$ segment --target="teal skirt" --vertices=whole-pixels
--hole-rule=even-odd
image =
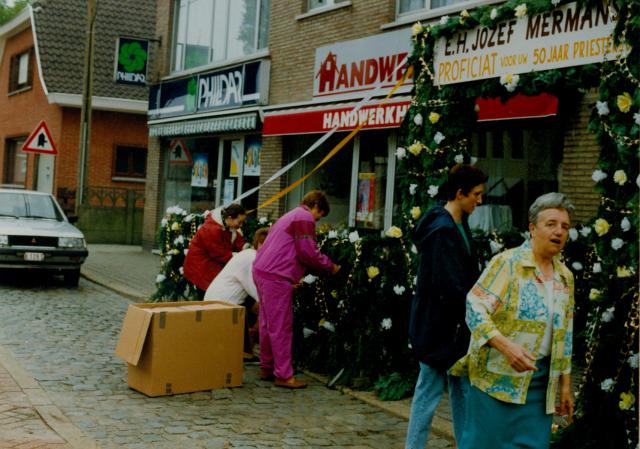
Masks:
[[[546,414],[546,394],[549,372],[549,357],[536,361],[538,371],[534,372],[527,394],[525,404],[513,404],[497,400],[472,385],[468,392],[467,415],[462,440],[459,445],[459,449],[545,449],[549,448],[553,414]]]

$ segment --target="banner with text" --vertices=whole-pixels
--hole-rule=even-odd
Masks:
[[[504,75],[540,71],[601,62],[627,55],[631,47],[614,44],[612,34],[618,18],[615,9],[602,5],[592,8],[580,7],[574,2],[547,13],[528,15],[499,23],[492,27],[479,27],[457,33],[450,37],[442,37],[436,42],[434,52],[435,84],[443,85],[497,77]]]

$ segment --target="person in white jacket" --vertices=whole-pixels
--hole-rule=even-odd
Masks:
[[[204,300],[217,300],[226,302],[236,305],[242,305],[246,308],[245,317],[245,328],[244,343],[245,361],[254,359],[253,350],[254,344],[257,340],[259,305],[260,301],[252,275],[252,264],[256,257],[257,251],[267,238],[268,228],[261,228],[256,231],[253,240],[253,247],[234,254],[222,270],[214,279],[205,292]]]

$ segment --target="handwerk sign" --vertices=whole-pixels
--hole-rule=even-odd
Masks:
[[[492,27],[477,27],[471,30],[457,33],[450,37],[441,37],[436,44],[434,51],[435,83],[441,85],[497,77],[504,75],[546,70],[601,62],[615,59],[628,53],[629,49],[614,44],[612,36],[617,17],[615,9],[601,5],[593,8],[580,7],[574,2],[547,13],[528,15],[499,23]]]

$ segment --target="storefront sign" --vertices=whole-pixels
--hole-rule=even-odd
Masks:
[[[268,73],[268,61],[254,61],[248,63],[224,69],[198,74],[188,78],[164,82],[150,87],[149,111],[149,120],[228,109],[233,109],[252,105],[265,104],[267,99]]]
[[[314,87],[313,94],[314,100],[326,101],[339,99],[363,97],[365,92],[375,89],[382,82],[384,87],[391,87],[402,78],[404,68],[394,71],[411,51],[412,45],[410,28],[397,31],[330,45],[318,48],[316,52],[314,71]],[[410,91],[413,81],[409,77],[397,92],[406,92]]]
[[[397,100],[386,103],[380,107],[376,105],[364,106],[357,111],[353,111],[353,105],[349,106],[328,108],[317,108],[310,110],[290,111],[267,113],[264,120],[263,135],[278,135],[320,133],[326,132],[336,127],[340,131],[351,130],[362,124],[364,129],[394,128],[399,127],[410,104],[410,100]]]
[[[479,27],[438,39],[434,51],[435,84],[442,85],[498,77],[505,75],[547,70],[601,62],[615,59],[629,53],[630,47],[615,46],[612,33],[616,24],[616,13],[612,6],[607,7],[601,4],[592,8],[581,8],[574,2],[547,13],[524,16],[500,23],[493,27]]]
[[[115,77],[116,83],[146,86],[149,41],[145,40],[120,37],[117,42],[116,46],[115,71]]]

